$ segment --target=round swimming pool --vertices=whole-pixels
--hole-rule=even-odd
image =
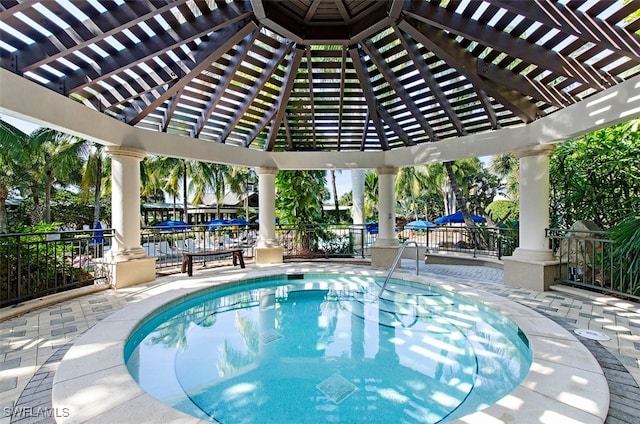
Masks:
[[[200,418],[219,423],[315,423],[324,422],[361,423],[380,422],[429,423],[446,422],[487,407],[515,389],[527,374],[531,364],[531,354],[526,337],[510,320],[478,302],[435,287],[392,279],[380,299],[378,295],[382,281],[377,277],[331,274],[289,274],[245,281],[239,284],[203,291],[167,305],[142,322],[125,344],[125,360],[132,377],[152,396],[175,408]]]

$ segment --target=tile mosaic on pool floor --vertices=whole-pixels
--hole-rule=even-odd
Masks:
[[[346,378],[339,374],[335,374],[315,386],[333,402],[339,404],[353,393],[359,389]]]

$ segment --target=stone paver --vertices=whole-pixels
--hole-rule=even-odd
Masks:
[[[53,422],[52,416],[65,413],[51,409],[51,386],[57,365],[76,338],[109,314],[130,304],[148,297],[147,292],[150,287],[167,284],[183,276],[160,277],[154,282],[123,289],[98,292],[39,309],[0,323],[0,424]],[[457,282],[477,287],[527,306],[555,320],[569,330],[577,328],[587,328],[608,334],[612,341],[600,343],[589,340],[581,340],[594,354],[601,364],[609,382],[612,399],[607,423],[633,423],[640,416],[638,383],[640,379],[640,304],[599,294],[591,294],[578,290],[543,293],[502,285],[502,270],[488,267],[420,264],[420,274],[451,278]],[[415,260],[402,260],[401,270],[411,272],[415,267]]]

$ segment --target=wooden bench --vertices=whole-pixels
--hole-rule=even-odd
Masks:
[[[205,258],[211,256],[227,255],[231,254],[233,259],[233,264],[235,267],[239,263],[241,268],[245,268],[245,265],[243,255],[243,249],[239,248],[233,248],[229,249],[191,252],[183,252],[182,266],[181,273],[187,272],[189,277],[193,275],[193,257],[201,257]]]

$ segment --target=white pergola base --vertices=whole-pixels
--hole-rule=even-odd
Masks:
[[[256,265],[263,265],[283,263],[283,247],[279,246],[275,246],[273,247],[258,247],[254,249],[255,261]]]
[[[558,274],[559,265],[559,261],[552,256],[550,252],[537,252],[516,250],[512,256],[502,258],[504,266],[504,283],[510,286],[539,291],[548,291],[551,285],[555,284],[555,278]]]
[[[102,269],[106,272],[107,279],[111,287],[118,289],[155,280],[156,276],[156,258],[150,257],[144,257],[123,261],[110,261],[107,257],[102,265]]]

